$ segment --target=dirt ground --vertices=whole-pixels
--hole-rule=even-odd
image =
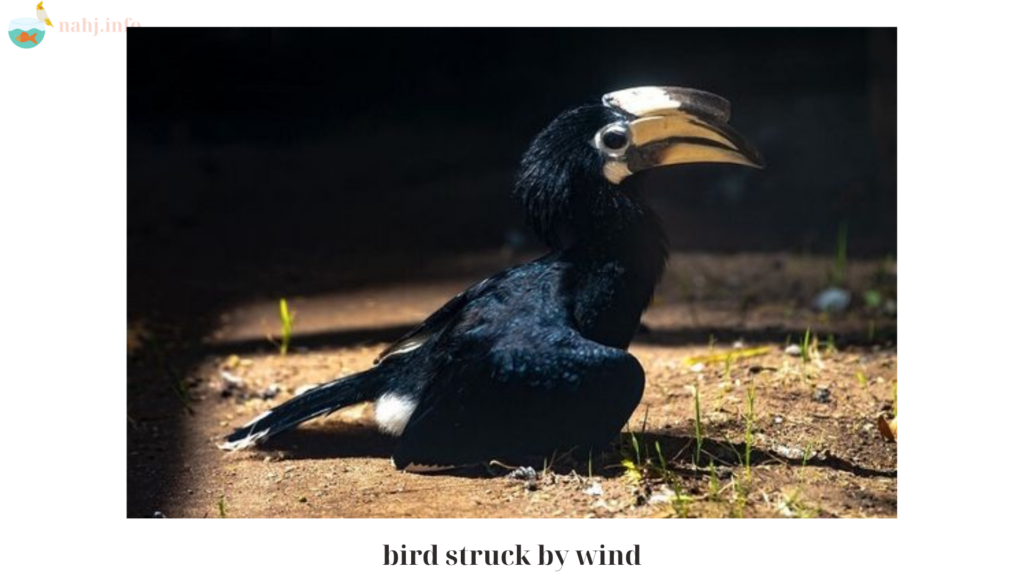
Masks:
[[[439,280],[378,286],[288,299],[297,319],[290,352],[282,356],[270,340],[281,332],[276,299],[257,299],[222,312],[186,365],[175,360],[186,353],[165,320],[141,319],[129,324],[128,516],[153,517],[895,517],[897,513],[897,448],[879,434],[877,417],[894,415],[897,372],[894,261],[856,261],[840,273],[854,298],[846,311],[826,314],[811,306],[835,264],[829,258],[782,255],[675,255],[631,350],[648,373],[644,399],[617,444],[594,456],[556,454],[529,470],[512,471],[497,464],[448,474],[420,475],[395,471],[388,460],[395,440],[376,432],[371,405],[356,406],[306,424],[254,450],[224,453],[215,444],[229,431],[308,386],[368,368],[383,347],[467,285],[504,266],[506,256],[490,255]]]

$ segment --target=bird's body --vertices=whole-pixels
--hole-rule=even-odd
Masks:
[[[659,139],[653,148],[632,147],[633,125],[651,113],[633,114],[625,104],[610,105],[607,95],[602,104],[573,109],[561,116],[536,138],[524,160],[515,192],[538,233],[554,250],[538,260],[506,270],[457,295],[418,327],[384,351],[373,369],[321,386],[270,411],[230,435],[223,448],[245,447],[308,419],[360,401],[374,401],[380,429],[400,437],[393,459],[399,469],[461,466],[494,459],[513,461],[529,456],[545,456],[557,449],[602,447],[621,430],[640,401],[644,387],[644,372],[638,361],[626,351],[663,270],[667,251],[658,220],[643,202],[629,175],[649,164],[681,163],[674,146],[697,144]],[[743,155],[748,165],[758,163],[755,154],[740,140],[721,155]],[[739,137],[716,125],[712,135],[699,137],[701,146],[723,134],[733,139]],[[677,126],[671,126],[671,138],[694,138]],[[702,115],[694,120],[705,126],[711,116]]]
[[[37,5],[37,18],[40,22],[44,22],[48,26],[52,27],[53,26],[43,6],[43,2],[39,2]]]
[[[394,372],[396,384],[376,409],[379,424],[402,437],[395,455],[395,465],[461,465],[494,458],[514,458],[529,454],[544,454],[568,446],[588,447],[606,444],[621,428],[643,395],[644,375],[639,363],[625,350],[637,326],[639,315],[650,294],[629,294],[630,270],[614,258],[598,265],[572,250],[564,250],[506,271],[475,286],[451,301],[445,310],[399,344],[410,341],[419,345],[410,351],[385,354],[376,370]],[[400,423],[402,414],[410,419]]]

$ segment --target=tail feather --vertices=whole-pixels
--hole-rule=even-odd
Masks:
[[[232,451],[250,447],[279,433],[295,427],[301,423],[321,415],[327,415],[341,408],[375,398],[380,387],[380,375],[376,369],[371,370],[326,383],[294,398],[262,414],[227,436],[219,448]]]

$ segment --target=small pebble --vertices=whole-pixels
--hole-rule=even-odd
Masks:
[[[801,356],[801,346],[794,344],[790,344],[784,349],[784,353],[791,356],[797,356],[797,357]]]
[[[777,445],[772,448],[774,452],[785,458],[792,459],[802,458],[804,455],[804,451],[798,448],[795,448],[782,445]]]
[[[893,316],[897,316],[897,304],[896,300],[887,300],[884,304],[883,309],[884,313]]]
[[[155,518],[166,518],[166,517],[160,510],[154,512],[152,517]]]
[[[222,397],[226,398],[231,396],[237,391],[241,389],[243,382],[241,378],[223,369],[220,373],[220,378],[214,380],[209,383],[209,387],[216,392]]]
[[[814,306],[819,310],[825,312],[840,312],[849,307],[851,300],[851,294],[846,290],[835,287],[831,287],[824,290],[817,295],[814,302]]]
[[[241,377],[223,369],[220,373],[221,378],[227,382],[236,386],[240,386],[243,384],[243,380]]]
[[[584,493],[591,496],[599,496],[603,495],[603,489],[599,483],[595,482],[588,487],[584,491]]]
[[[272,384],[269,386],[260,393],[260,397],[265,400],[269,400],[275,398],[280,392],[280,386],[276,384]]]
[[[674,492],[666,487],[662,487],[661,489],[655,492],[649,497],[648,502],[651,504],[661,504],[671,502],[675,496]]]
[[[537,477],[537,473],[532,466],[524,466],[516,469],[507,475],[508,478],[515,480],[536,481]]]
[[[814,401],[821,403],[829,403],[831,394],[829,388],[824,387],[820,387],[815,389],[814,396]]]

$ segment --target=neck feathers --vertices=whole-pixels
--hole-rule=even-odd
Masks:
[[[563,257],[572,263],[572,271],[566,285],[567,295],[580,331],[585,337],[609,346],[626,349],[635,334],[643,312],[650,302],[656,285],[664,270],[667,257],[667,247],[661,227],[655,215],[640,203],[634,210],[601,228],[596,225],[585,234],[580,234],[563,251]]]

